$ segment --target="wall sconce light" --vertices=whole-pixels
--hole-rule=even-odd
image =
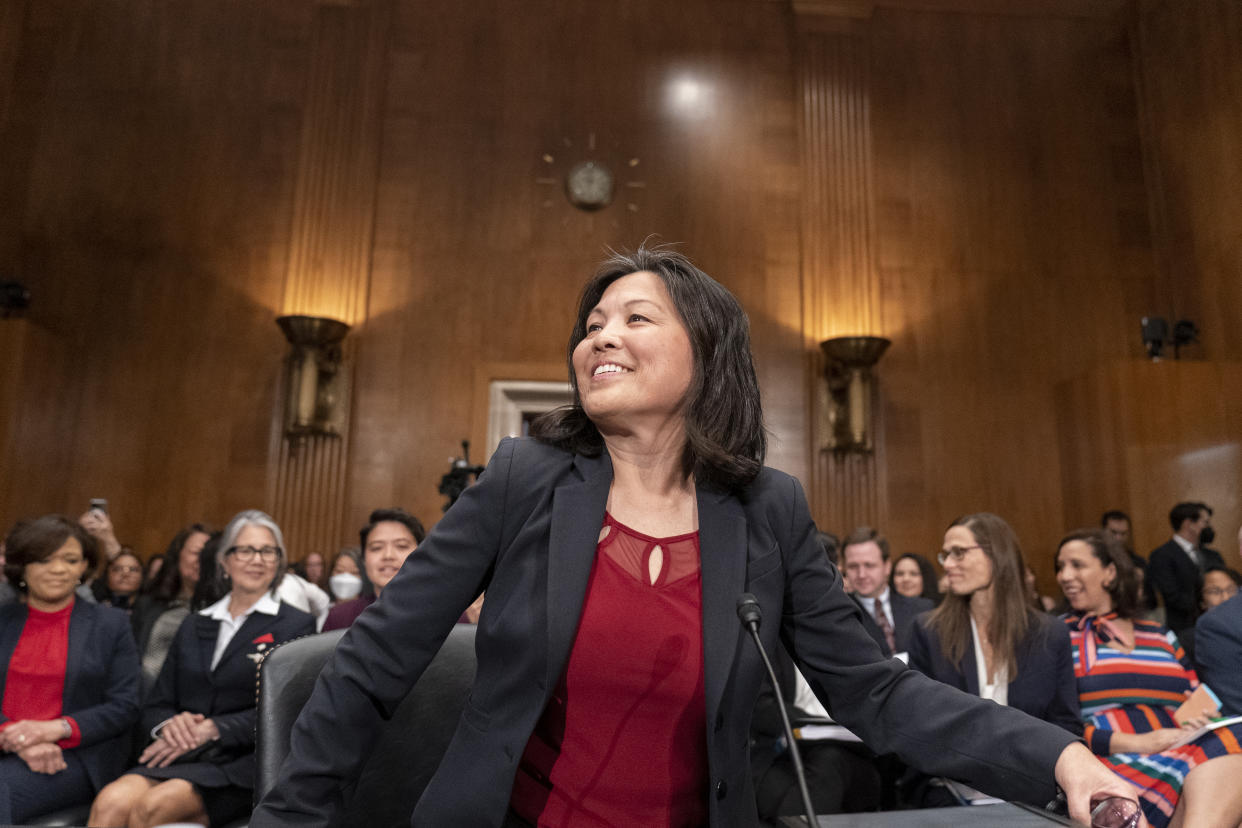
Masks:
[[[277,322],[292,347],[288,360],[288,392],[285,405],[285,430],[287,436],[300,438],[310,435],[340,435],[344,429],[349,395],[347,372],[341,370],[342,354],[340,343],[351,328],[345,323],[334,319],[299,315],[285,315],[277,318]]]
[[[819,343],[825,360],[826,399],[823,406],[822,433],[826,435],[823,449],[839,453],[855,452],[868,453],[873,450],[872,418],[873,382],[871,370],[891,343],[887,338],[869,336],[834,337]]]

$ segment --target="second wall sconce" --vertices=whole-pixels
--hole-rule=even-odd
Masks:
[[[824,372],[827,391],[820,431],[825,437],[822,448],[837,453],[870,453],[874,448],[873,399],[874,389],[872,369],[891,343],[887,338],[871,336],[849,336],[829,339],[820,343],[825,365]]]
[[[342,354],[341,343],[351,326],[332,318],[298,315],[285,315],[277,318],[277,322],[292,347],[287,364],[288,388],[285,406],[285,431],[287,436],[297,438],[313,435],[340,435],[345,427],[349,395],[348,373],[342,369]]]

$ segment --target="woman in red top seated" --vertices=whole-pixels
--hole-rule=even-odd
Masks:
[[[97,560],[96,542],[75,522],[63,516],[52,515],[16,525],[7,538],[6,575],[25,598],[25,603],[0,606],[0,768],[0,824],[22,823],[40,814],[89,801],[97,790],[121,773],[128,749],[127,733],[138,716],[138,657],[126,615],[121,611],[75,600],[75,589]]]
[[[290,752],[279,778],[249,820],[250,828],[347,822],[351,781],[361,771],[374,740],[471,601],[487,590],[476,633],[477,674],[454,737],[413,813],[415,825],[748,826],[758,822],[748,754],[750,720],[762,678],[762,663],[737,618],[738,597],[751,592],[766,616],[759,634],[771,649],[780,634],[811,687],[838,719],[881,751],[894,750],[942,775],[961,775],[1004,796],[1030,789],[1052,798],[1054,775],[1068,792],[1074,815],[1085,816],[1093,793],[1131,791],[1068,732],[942,685],[884,656],[863,625],[860,610],[821,551],[802,490],[792,477],[762,466],[766,439],[746,316],[735,297],[679,254],[666,249],[643,249],[607,261],[582,294],[568,349],[574,404],[539,420],[532,439],[503,440],[478,482],[465,491],[341,640],[293,729]],[[493,330],[504,337],[503,314]]]

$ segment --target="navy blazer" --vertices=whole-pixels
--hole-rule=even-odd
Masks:
[[[1198,677],[1221,698],[1221,712],[1227,715],[1242,715],[1242,592],[1205,613],[1199,620],[1195,629],[1196,650],[1195,657],[1198,668]]]
[[[127,616],[120,610],[76,599],[70,615],[65,682],[62,701],[63,715],[72,717],[79,727],[80,744],[71,751],[80,758],[96,792],[121,774],[129,751],[129,731],[139,715],[139,659]],[[28,612],[25,604],[0,605],[0,698],[3,697],[9,662],[24,628]],[[0,713],[0,721],[8,720]]]
[[[921,614],[934,608],[934,602],[922,596],[910,597],[902,595],[889,587],[889,598],[893,616],[890,620],[894,628],[894,636],[898,653],[908,651],[910,647],[910,636],[917,617]],[[886,655],[893,655],[889,648],[886,640],[873,615],[867,611],[858,594],[851,594],[861,609],[865,628]]]
[[[1198,553],[1203,567],[1197,566],[1175,540],[1171,539],[1151,552],[1146,569],[1145,580],[1150,581],[1163,599],[1166,615],[1166,626],[1180,637],[1185,630],[1192,628],[1199,613],[1200,590],[1202,583],[1202,572],[1209,568],[1225,566],[1220,553],[1210,548],[1198,548]]]
[[[1083,733],[1083,726],[1068,627],[1056,618],[1042,613],[1032,613],[1032,624],[1016,650],[1018,673],[1008,684],[1008,706],[1063,728],[1078,737]],[[923,613],[913,627],[910,645],[910,666],[930,677],[973,695],[979,695],[978,670],[973,643],[968,633],[965,643],[966,649],[961,663],[956,665],[949,661],[942,652],[940,638],[929,626],[930,613]]]
[[[223,759],[221,767],[230,784],[248,788],[254,788],[257,672],[262,657],[280,642],[315,633],[315,618],[309,614],[282,603],[276,616],[258,612],[251,613],[230,641],[214,670],[210,667],[221,622],[196,612],[185,618],[178,630],[158,678],[142,711],[142,726],[148,732],[158,724],[182,711],[200,713],[212,719],[220,733],[215,754]]]
[[[423,671],[464,609],[486,588],[476,636],[477,676],[453,739],[414,811],[413,825],[500,826],[506,819],[516,767],[537,721],[566,666],[578,627],[612,478],[610,457],[576,455],[526,439],[505,439],[477,483],[466,490],[342,639],[293,729],[289,759],[250,820],[250,826],[329,825],[341,820],[342,790],[355,778],[377,733]],[[815,692],[837,719],[879,752],[895,752],[935,773],[970,779],[980,788],[1008,797],[1032,788],[1053,797],[1053,765],[1073,736],[1022,714],[963,694],[883,657],[816,542],[815,529],[797,480],[767,468],[738,495],[697,487],[701,570],[709,823],[714,826],[751,826],[758,823],[749,760],[749,724],[765,670],[735,611],[740,593],[753,593],[767,616],[760,634],[770,651],[782,639]],[[1004,742],[1005,751],[985,748]]]

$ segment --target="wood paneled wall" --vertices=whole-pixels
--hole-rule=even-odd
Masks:
[[[1242,360],[1242,325],[1238,325],[1238,311],[1242,306],[1242,236],[1238,218],[1242,213],[1242,5],[1234,0],[1202,0],[1192,3],[1140,0],[1136,24],[1137,67],[1144,94],[1148,146],[1152,159],[1153,198],[1158,208],[1161,248],[1161,275],[1168,288],[1157,312],[1172,318],[1192,318],[1202,329],[1202,345],[1186,350],[1191,359]]]
[[[1237,4],[1156,2],[1079,14],[1072,0],[1030,0],[1027,14],[990,0],[798,3],[847,10],[850,22],[831,31],[803,25],[790,3],[749,0],[601,3],[423,0],[130,3],[17,0],[0,14],[0,275],[22,278],[36,294],[23,330],[4,332],[4,477],[0,521],[53,509],[78,512],[91,496],[108,496],[121,534],[150,555],[182,524],[260,505],[294,528],[295,556],[344,544],[371,508],[400,503],[433,522],[443,501],[434,489],[464,437],[481,461],[487,380],[564,376],[564,346],[578,289],[608,245],[633,246],[652,234],[673,242],[736,293],[749,311],[773,443],[769,461],[807,482],[818,520],[839,533],[861,518],[881,524],[899,550],[935,551],[942,527],[958,513],[989,508],[1012,520],[1048,590],[1052,549],[1070,514],[1060,443],[1066,427],[1089,439],[1100,426],[1062,410],[1055,388],[1105,364],[1141,357],[1137,317],[1174,304],[1204,326],[1201,357],[1238,360],[1240,344],[1227,314],[1240,304],[1236,229],[1240,120]],[[292,455],[278,433],[283,342],[274,317],[326,304],[349,321],[354,386],[349,435],[326,454],[305,455],[307,485],[293,487]],[[813,445],[818,339],[842,332],[884,333],[895,341],[879,366],[882,454],[831,470]],[[557,183],[572,163],[591,156],[611,166],[620,179],[616,202],[596,214],[572,209]],[[1086,515],[1114,506],[1149,510],[1106,487],[1072,494]]]

